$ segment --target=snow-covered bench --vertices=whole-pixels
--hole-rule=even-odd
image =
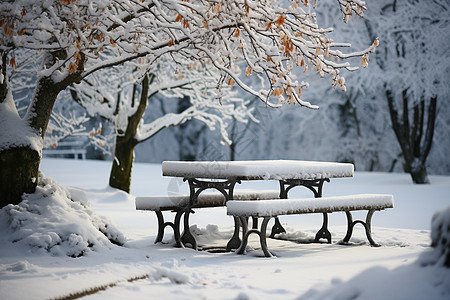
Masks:
[[[371,219],[374,212],[393,207],[393,196],[386,194],[361,194],[357,195],[298,199],[274,199],[251,201],[231,201],[227,202],[227,214],[240,218],[243,229],[243,239],[240,248],[236,251],[240,254],[244,253],[248,242],[248,238],[251,233],[259,234],[261,247],[266,257],[270,257],[273,255],[267,249],[266,234],[267,226],[270,219],[281,215],[317,213],[329,213],[342,211],[346,213],[348,223],[346,235],[342,241],[344,244],[349,242],[353,231],[353,227],[358,223],[362,224],[365,229],[367,238],[372,246],[379,246],[372,238],[371,233]],[[256,229],[249,230],[247,224],[248,217],[262,217],[263,219],[260,230]],[[351,212],[357,210],[368,210],[366,220],[353,220]],[[326,227],[321,229],[328,231]]]
[[[217,192],[215,193],[203,193],[199,194],[196,203],[189,207],[190,195],[168,195],[141,197],[136,197],[135,202],[136,210],[149,210],[155,212],[158,220],[158,233],[154,243],[162,242],[164,234],[165,227],[169,226],[173,229],[177,246],[182,248],[183,244],[190,243],[195,250],[197,242],[188,236],[180,236],[180,223],[182,215],[189,209],[220,207],[224,207],[226,204],[225,198],[223,194]],[[252,190],[241,189],[234,191],[233,200],[247,201],[252,200],[279,199],[279,191],[269,190]],[[162,211],[171,211],[176,213],[174,222],[165,222]],[[189,214],[185,214],[184,227],[189,229]]]

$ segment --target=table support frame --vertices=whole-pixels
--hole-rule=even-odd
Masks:
[[[280,199],[288,199],[288,194],[291,189],[298,186],[302,186],[307,188],[313,192],[315,198],[319,198],[322,197],[323,184],[326,182],[330,182],[330,178],[322,178],[324,179],[309,180],[297,179],[279,180],[280,188]],[[331,234],[328,229],[328,217],[327,213],[323,213],[323,221],[322,226],[316,234],[314,242],[319,242],[320,239],[326,239],[328,243],[331,243]],[[278,217],[276,217],[270,236],[272,238],[277,234],[286,232],[280,222]]]
[[[234,188],[237,183],[241,183],[241,180],[237,179],[230,179],[223,181],[209,181],[192,178],[184,178],[183,180],[189,182],[190,196],[190,200],[188,206],[184,210],[184,231],[181,235],[180,239],[176,242],[178,246],[181,240],[183,246],[190,244],[193,249],[197,250],[198,246],[195,238],[190,231],[189,218],[190,214],[193,213],[192,206],[197,203],[199,194],[207,189],[216,189],[224,195],[225,199],[225,203],[228,201],[233,199]],[[235,229],[232,237],[227,245],[227,251],[231,251],[231,249],[236,249],[240,246],[241,242],[239,235],[240,222],[238,217],[234,217]],[[176,235],[175,238],[177,240]]]
[[[171,222],[164,223],[163,219],[158,216],[158,221],[163,229],[167,226],[171,226],[174,230],[174,235],[177,247],[183,247],[190,244],[193,249],[197,250],[198,246],[195,238],[190,231],[189,218],[191,213],[195,213],[192,209],[193,205],[197,203],[199,194],[208,189],[216,189],[225,196],[225,202],[232,200],[235,186],[237,183],[241,184],[241,180],[232,178],[224,181],[213,181],[201,180],[194,178],[184,178],[183,181],[189,182],[190,196],[190,200],[188,206],[177,213],[175,220],[175,224]],[[292,188],[299,186],[305,187],[313,192],[315,198],[322,198],[323,183],[330,182],[329,178],[313,180],[293,179],[279,180],[280,188],[280,199],[288,199],[288,194]],[[227,242],[226,250],[231,251],[234,249],[240,249],[242,245],[239,235],[241,226],[243,227],[243,231],[247,232],[248,234],[257,232],[256,227],[252,230],[248,230],[248,223],[242,220],[238,217],[234,217],[234,230],[232,238]],[[314,242],[319,242],[320,239],[326,239],[328,243],[331,243],[331,234],[328,229],[328,217],[327,213],[323,213],[323,221],[322,226],[316,234]],[[269,237],[273,238],[277,234],[287,232],[281,224],[277,216]],[[180,219],[184,213],[183,225],[185,230],[180,234],[179,230]],[[267,228],[269,219],[264,219],[262,224]],[[158,232],[157,240],[159,240],[163,233]],[[261,240],[266,237],[259,236]],[[249,235],[243,234],[244,238]],[[246,230],[243,226],[247,226]],[[267,248],[262,250],[267,251]]]

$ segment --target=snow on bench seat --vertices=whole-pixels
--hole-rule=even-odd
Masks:
[[[158,233],[154,243],[162,242],[164,234],[164,230],[166,226],[170,226],[173,229],[177,246],[182,247],[182,241],[185,237],[180,235],[180,220],[183,214],[185,214],[185,227],[189,228],[189,213],[186,213],[190,199],[190,195],[163,195],[159,196],[139,197],[135,199],[136,210],[148,210],[153,211],[156,213],[158,224]],[[279,198],[279,191],[269,190],[252,190],[240,189],[234,191],[233,198],[239,200],[244,200],[277,199]],[[226,205],[225,196],[217,191],[213,193],[200,193],[195,204],[188,209],[195,208],[222,207]],[[164,222],[164,217],[161,211],[167,211],[169,210],[176,212],[176,214],[173,222]],[[191,241],[191,244],[195,243],[195,241]],[[186,229],[184,233],[186,236]],[[195,248],[197,246],[191,245]]]
[[[281,215],[316,213],[323,213],[325,217],[323,226],[316,235],[315,241],[318,241],[318,237],[326,237],[331,244],[331,235],[328,230],[328,221],[326,214],[338,211],[342,211],[346,213],[347,219],[347,232],[341,244],[348,244],[352,234],[354,226],[359,223],[363,225],[365,229],[367,238],[372,246],[380,246],[372,239],[371,232],[371,219],[374,212],[388,208],[393,208],[393,196],[388,194],[361,194],[355,195],[315,198],[295,199],[281,199],[249,201],[231,201],[227,202],[227,214],[239,218],[242,224],[243,230],[243,239],[240,247],[236,253],[244,254],[248,241],[248,236],[253,233],[259,234],[260,240],[260,244],[265,256],[270,258],[272,255],[267,248],[266,235],[267,226],[270,219]],[[256,229],[248,230],[247,217],[262,217],[263,219],[260,230]],[[353,220],[351,212],[355,210],[366,210],[368,211],[365,221],[361,220]]]
[[[265,217],[263,216],[274,217],[280,215],[307,213],[319,213],[317,212],[328,213],[337,211],[368,210],[372,209],[379,210],[393,207],[393,196],[386,194],[361,194],[355,195],[315,198],[293,199],[263,200],[249,202],[247,201],[233,201],[227,203],[227,214],[237,216],[254,216]]]
[[[136,197],[135,201],[136,209],[139,210],[150,210],[154,211],[158,210],[163,211],[186,207],[189,201],[190,197],[189,195],[162,195],[160,196]],[[241,189],[234,191],[233,200],[251,200],[274,199],[279,199],[279,191],[269,190],[251,190]],[[217,192],[213,193],[202,193],[198,196],[197,203],[193,205],[193,208],[201,208],[225,206],[225,198],[223,194]]]

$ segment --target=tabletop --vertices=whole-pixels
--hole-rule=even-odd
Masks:
[[[247,161],[163,161],[162,166],[163,176],[181,177],[188,178],[219,179],[263,180],[276,180],[295,179],[312,180],[328,178],[353,177],[354,173],[354,166],[350,163],[345,163],[314,161],[288,160],[249,160]]]

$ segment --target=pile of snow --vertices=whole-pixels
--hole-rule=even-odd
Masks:
[[[0,103],[0,128],[3,130],[0,130],[0,150],[8,149],[18,147],[29,146],[40,153],[42,148],[42,140],[39,134],[28,125],[28,122],[24,122],[20,117],[15,108],[15,104],[11,92],[8,92],[4,102]]]
[[[380,299],[385,297],[382,295],[388,292],[391,299],[449,299],[450,292],[450,206],[435,213],[432,220],[431,244],[432,248],[422,253],[415,262],[390,270],[385,267],[374,267],[367,269],[345,283],[338,279],[331,280],[331,284],[314,287],[298,299],[301,300],[306,299],[310,300],[337,299]]]
[[[423,258],[425,264],[435,264],[444,266],[450,269],[450,206],[447,208],[437,212],[433,216],[432,221],[431,246],[435,249],[425,258]]]
[[[0,218],[6,221],[10,231],[8,235],[11,242],[19,244],[34,252],[39,251],[49,252],[53,255],[65,255],[73,257],[78,257],[84,255],[90,251],[98,251],[111,248],[112,244],[123,245],[125,241],[124,235],[120,232],[106,219],[95,214],[92,210],[85,194],[80,190],[66,188],[40,173],[39,183],[34,194],[24,194],[22,202],[17,205],[8,205],[0,210]]]

